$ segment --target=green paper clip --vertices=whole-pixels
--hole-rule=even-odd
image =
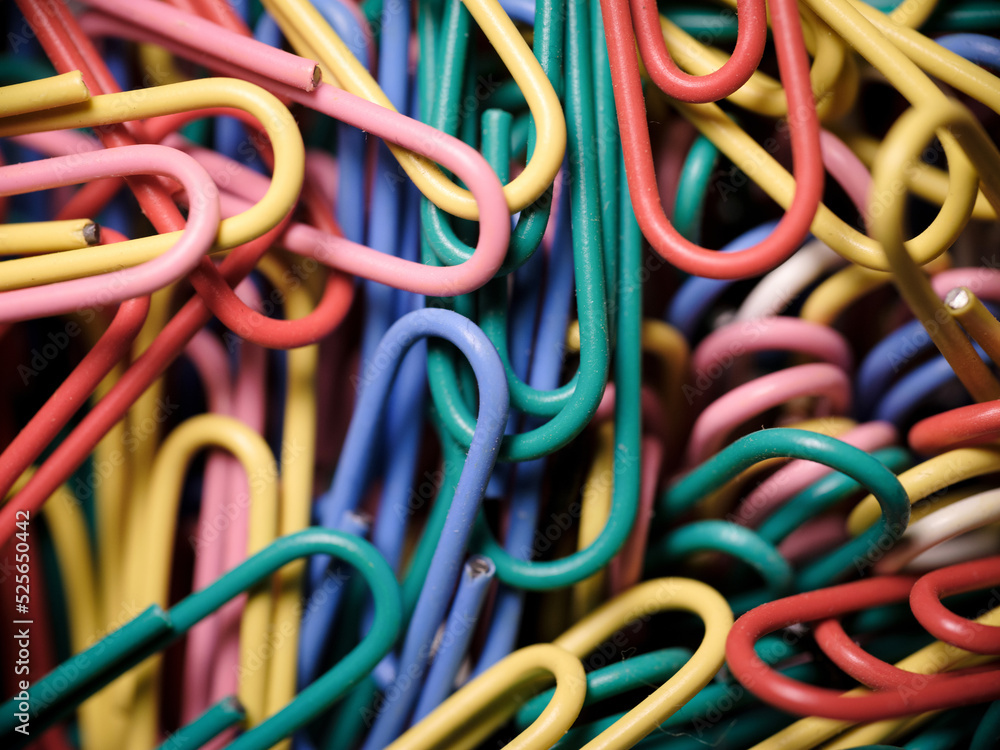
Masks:
[[[265,750],[319,716],[374,668],[394,645],[401,626],[402,612],[400,590],[390,567],[372,545],[363,539],[332,530],[313,527],[279,539],[204,589],[194,593],[166,611],[155,605],[89,648],[67,660],[31,687],[28,715],[31,737],[16,732],[14,727],[25,723],[17,718],[19,699],[15,696],[3,704],[0,731],[4,746],[13,750],[26,746],[32,738],[73,712],[85,700],[137,664],[181,638],[190,628],[226,603],[296,559],[318,554],[333,556],[357,568],[370,587],[376,604],[373,625],[363,641],[280,711],[238,737],[229,747],[233,750]],[[188,747],[196,747],[243,719],[243,713],[235,699],[219,703],[178,733]]]

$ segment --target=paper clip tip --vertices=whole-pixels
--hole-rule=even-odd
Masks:
[[[83,236],[88,246],[94,246],[100,244],[101,238],[101,230],[99,225],[93,221],[83,227]]]

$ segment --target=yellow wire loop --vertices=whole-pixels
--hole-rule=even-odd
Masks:
[[[698,581],[682,578],[663,578],[640,583],[599,608],[561,635],[553,643],[582,658],[615,633],[658,612],[677,610],[689,611],[702,619],[705,631],[702,641],[687,663],[672,677],[610,727],[585,745],[585,750],[611,750],[635,745],[677,711],[709,682],[723,664],[725,656],[725,642],[733,623],[732,613],[726,600],[714,589]]]
[[[274,227],[291,211],[298,199],[304,173],[304,145],[295,120],[277,98],[260,87],[236,79],[210,78],[121,93],[96,96],[84,103],[36,115],[24,115],[0,120],[0,137],[39,131],[100,126],[206,108],[231,107],[244,110],[258,119],[264,127],[274,151],[274,170],[268,190],[258,203],[241,213],[221,221],[215,243],[215,250],[230,249],[258,237]],[[24,258],[3,262],[0,278],[0,291],[105,273],[144,262],[163,253],[177,241],[181,232],[172,232],[96,248],[87,248],[35,258]]]
[[[536,147],[524,170],[503,188],[511,214],[524,209],[542,195],[552,182],[562,163],[566,145],[566,127],[561,106],[555,92],[537,60],[512,22],[496,0],[462,0],[470,13],[494,47],[523,93],[536,126],[537,134]],[[361,64],[308,0],[264,0],[264,4],[301,55],[321,62],[347,91],[390,109],[395,108],[365,67]],[[433,162],[392,144],[387,144],[401,166],[424,195],[441,209],[458,217],[473,220],[478,219],[478,207],[471,193],[450,181]]]
[[[254,554],[278,537],[278,470],[276,462],[264,438],[241,421],[224,415],[204,414],[186,420],[166,437],[154,461],[147,502],[149,509],[144,527],[130,529],[126,559],[130,575],[128,590],[142,606],[154,603],[167,606],[174,535],[186,468],[197,452],[211,446],[228,450],[241,462],[248,476],[249,497],[241,499],[249,508],[247,554]],[[250,664],[266,642],[271,614],[270,586],[264,584],[250,592],[241,621],[240,632],[240,654],[241,680],[239,695],[251,726],[264,719],[264,704],[267,685],[267,670],[251,668]],[[155,699],[156,662],[152,660],[135,669],[141,670],[151,663],[153,667],[137,675],[137,704]],[[290,658],[292,654],[282,653],[273,658]]]
[[[512,653],[455,693],[421,721],[388,746],[387,750],[422,750],[467,747],[470,735],[481,735],[481,725],[469,726],[478,716],[525,683],[536,681],[540,673],[548,673],[555,677],[556,685],[554,695],[540,716],[518,736],[505,746],[503,750],[530,750],[554,745],[575,721],[582,707],[586,692],[586,676],[580,660],[560,647],[550,644],[535,644]]]

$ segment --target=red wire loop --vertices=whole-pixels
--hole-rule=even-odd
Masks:
[[[885,690],[904,688],[913,682],[917,674],[892,665],[868,653],[846,633],[841,622],[835,618],[817,623],[813,633],[816,641],[829,659],[847,674],[869,688]],[[996,665],[982,665],[948,672],[921,676],[927,683],[927,689],[938,690],[949,690],[952,682],[958,676],[996,673]]]
[[[771,705],[794,714],[855,722],[870,722],[983,702],[1000,697],[1000,670],[959,674],[948,680],[946,690],[928,690],[928,675],[913,674],[909,681],[889,689],[880,689],[864,695],[845,695],[839,691],[805,684],[778,673],[756,655],[753,645],[764,635],[792,625],[838,617],[849,613],[906,599],[916,580],[911,576],[885,576],[850,583],[780,599],[760,606],[739,618],[727,638],[726,653],[729,668],[741,684]]]
[[[328,273],[321,301],[306,317],[293,320],[272,319],[250,308],[240,299],[214,266],[202,265],[190,273],[189,277],[199,296],[222,323],[239,337],[258,345],[274,349],[291,349],[315,343],[333,331],[344,318],[353,299],[353,285],[350,278],[335,272]]]
[[[795,0],[772,0],[770,5],[779,67],[787,95],[796,189],[792,202],[772,234],[761,243],[738,252],[723,254],[703,248],[681,236],[667,219],[659,200],[633,31],[627,6],[620,0],[601,0],[601,5],[630,195],[642,232],[655,250],[666,260],[685,272],[709,278],[734,279],[760,275],[776,267],[795,251],[807,234],[822,196],[825,175],[820,150],[819,127],[809,75],[809,64]]]
[[[943,568],[926,574],[914,585],[910,595],[910,604],[915,616],[924,628],[936,637],[966,650],[982,654],[1000,654],[1000,626],[993,626],[977,623],[951,612],[941,601],[942,597],[989,587],[1000,583],[1000,555]]]
[[[654,83],[667,95],[686,102],[697,103],[715,102],[732,94],[746,83],[757,68],[765,50],[767,31],[767,20],[764,0],[738,0],[737,11],[739,28],[736,45],[731,56],[721,68],[707,75],[695,76],[682,71],[672,59],[665,45],[660,25],[659,9],[656,3],[648,0],[630,0],[632,21],[643,63]],[[611,0],[618,3],[626,0]]]

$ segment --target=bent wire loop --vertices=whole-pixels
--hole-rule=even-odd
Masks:
[[[504,695],[533,679],[537,681],[539,672],[547,672],[555,679],[556,685],[551,698],[536,719],[505,747],[550,747],[561,737],[576,719],[584,703],[587,682],[582,663],[575,655],[554,644],[535,644],[515,652],[493,666],[452,695],[420,722],[387,746],[388,750],[417,750],[440,747],[472,747],[475,738],[484,737],[483,723],[468,728],[465,736],[457,733],[476,718],[482,723],[484,712],[489,717],[489,709]],[[455,723],[455,715],[462,716],[461,722]]]
[[[691,76],[678,69],[665,46],[659,22],[660,17],[657,6],[629,0],[629,6],[643,63],[650,77],[664,93],[676,99],[691,102],[710,102],[729,96],[744,85],[758,66],[764,52],[767,33],[767,20],[764,0],[739,0],[737,12],[739,28],[736,44],[731,57],[717,70],[702,76]]]
[[[896,476],[874,457],[841,441],[821,434],[785,428],[777,428],[754,433],[738,440],[688,474],[661,495],[657,504],[666,521],[694,507],[700,499],[745,469],[766,458],[787,457],[806,459],[823,463],[851,477],[872,490],[882,512],[877,524],[867,528],[864,534],[843,545],[837,552],[811,564],[798,575],[803,588],[813,588],[821,581],[836,578],[852,567],[856,556],[863,556],[873,545],[886,544],[890,546],[902,536],[909,522],[910,503],[906,493]]]
[[[942,689],[904,690],[897,684],[870,692],[860,689],[843,695],[840,691],[803,684],[775,672],[753,653],[752,644],[761,636],[790,625],[841,616],[850,612],[906,598],[914,585],[914,578],[884,576],[879,578],[844,584],[767,603],[746,614],[737,621],[727,639],[727,662],[741,683],[752,685],[755,693],[774,705],[801,714],[858,722],[893,718],[967,703],[971,694],[980,699],[995,699],[1000,693],[994,674],[969,672],[951,677],[943,676],[931,684],[940,684]],[[948,662],[935,665],[934,670],[946,668],[969,653],[953,648]],[[995,623],[1000,616],[1000,611],[995,609],[981,616],[981,621]],[[905,668],[905,660],[896,666]]]
[[[236,596],[262,582],[285,565],[300,558],[318,554],[331,555],[352,565],[368,583],[374,596],[377,616],[369,633],[348,655],[304,690],[292,702],[233,741],[229,748],[268,748],[320,714],[372,668],[393,646],[402,620],[398,588],[391,570],[370,544],[354,536],[328,529],[311,528],[275,541],[203,590],[191,594],[168,610],[155,605],[86,650],[74,656],[33,686],[30,717],[34,729],[46,728],[75,709],[86,698],[134,666],[182,637],[193,625]],[[24,747],[28,739],[12,732],[18,704],[16,698],[4,704],[4,718],[0,730],[7,736],[13,735],[13,747]],[[211,713],[198,721],[216,722]]]
[[[247,522],[246,554],[255,553],[273,541],[278,535],[278,466],[264,439],[249,426],[234,418],[221,415],[200,415],[186,420],[165,438],[154,460],[150,480],[149,502],[140,519],[130,521],[134,525],[126,542],[125,559],[136,561],[145,560],[145,565],[133,567],[126,583],[127,594],[141,606],[149,601],[165,607],[168,600],[172,551],[167,544],[176,526],[184,475],[196,452],[209,447],[225,448],[239,459],[248,484],[249,518]],[[276,623],[272,623],[272,592],[255,588],[246,602],[239,624],[241,662],[245,665],[267,640],[268,633]],[[240,679],[239,699],[252,726],[263,719],[268,701],[268,670],[258,669]],[[292,654],[280,654],[278,659],[290,659]],[[148,679],[156,679],[147,670]]]
[[[456,345],[469,360],[476,375],[480,397],[479,415],[475,434],[456,486],[441,533],[441,541],[434,553],[406,635],[400,659],[401,666],[419,677],[426,666],[429,646],[444,616],[453,585],[458,578],[465,549],[491,470],[496,459],[508,414],[508,396],[502,365],[492,344],[473,323],[451,311],[426,309],[408,313],[389,329],[362,376],[362,389],[341,454],[341,460],[329,492],[318,500],[315,511],[318,522],[328,527],[338,527],[346,513],[355,509],[360,501],[375,429],[394,376],[404,354],[419,339],[431,336],[442,337]],[[380,731],[397,732],[416,699],[416,690],[407,691],[379,716],[368,742],[376,742]],[[325,572],[325,563],[318,561],[311,566],[311,581],[317,587]]]
[[[208,79],[172,84],[156,88],[140,99],[127,92],[94,96],[84,105],[75,105],[39,115],[26,115],[2,120],[0,137],[47,130],[102,126],[138,119],[224,106],[245,110],[263,124],[268,133],[275,153],[274,170],[269,188],[261,201],[248,210],[219,223],[212,247],[219,250],[233,248],[260,236],[277,225],[294,206],[302,182],[304,153],[301,137],[289,112],[273,95],[254,85],[235,79]],[[85,249],[61,256],[56,277],[51,267],[43,265],[52,281],[105,272],[110,268],[135,265],[161,253],[175,241],[180,233],[168,233],[120,244],[115,254],[105,254],[97,249]],[[36,278],[38,262],[44,259],[24,258],[8,262],[3,287],[14,288]],[[203,196],[197,191],[191,198],[196,201],[213,201],[214,189]],[[104,158],[122,158],[100,152]]]
[[[286,229],[288,246],[328,265],[392,284],[405,277],[410,291],[451,296],[475,289],[493,275],[502,261],[510,230],[497,179],[476,151],[418,122],[393,114],[323,83],[301,101],[319,111],[436,159],[467,181],[479,205],[483,227],[475,255],[459,266],[435,269],[378,252],[306,225],[293,225]],[[214,249],[227,249],[247,241],[246,230],[252,226],[257,236],[275,225],[279,217],[285,216],[298,192],[291,184],[301,184],[304,157],[300,137],[289,114],[273,96],[251,84],[233,79],[212,79],[161,86],[137,107],[126,93],[93,97],[85,110],[36,120],[11,118],[0,125],[0,136],[57,128],[78,127],[226,105],[244,108],[264,124],[275,147],[275,171],[261,200],[252,208],[222,222]],[[111,261],[130,266],[161,249],[163,236],[135,240]],[[109,262],[105,255],[74,253],[70,260],[75,274],[92,273]],[[12,278],[31,278],[33,258],[10,262]],[[13,275],[14,268],[23,269],[21,277]],[[130,104],[124,114],[120,103]]]
[[[152,747],[175,705],[158,697],[159,649],[190,631],[177,711],[183,724],[161,747],[470,748],[492,740],[513,747],[737,747],[990,746],[1000,725],[995,601],[970,618],[975,595],[1000,581],[997,559],[1000,322],[994,317],[1000,282],[987,248],[1000,206],[1000,154],[989,137],[999,111],[997,9],[979,1],[725,0],[719,8],[658,7],[638,0],[450,0],[412,3],[269,0],[264,4],[84,0],[81,14],[54,0],[17,0],[58,75],[36,61],[32,43],[0,59],[3,154],[0,176],[0,322],[2,356],[20,355],[2,381],[20,400],[0,428],[10,439],[0,455],[0,538],[11,542],[28,512],[41,519],[44,556],[32,574],[34,673],[32,726],[47,747]],[[195,549],[195,593],[167,611],[172,572],[186,560],[172,545],[194,515],[181,497],[191,453],[208,443],[238,452],[250,478],[246,490],[215,456],[201,478],[199,529],[231,504],[248,504],[211,554]],[[156,606],[94,645],[125,597]],[[238,679],[234,673],[273,628],[287,646]],[[190,391],[179,415],[154,420],[157,396]],[[863,688],[822,689],[830,662]],[[52,614],[67,613],[71,660],[56,668],[67,646]],[[699,626],[654,616],[673,608],[697,615]],[[115,453],[148,419],[153,428],[134,448]],[[211,628],[188,630],[228,599]],[[144,232],[123,183],[157,234]],[[231,78],[181,81],[200,69]],[[14,698],[0,728],[12,737]]]
[[[540,457],[566,444],[579,433],[597,408],[610,365],[607,304],[607,269],[613,267],[609,261],[611,247],[602,247],[599,171],[587,155],[586,146],[596,134],[593,113],[588,105],[591,84],[584,65],[577,74],[568,78],[566,92],[567,116],[574,126],[570,131],[568,173],[570,181],[570,208],[574,263],[581,333],[581,365],[578,377],[562,388],[542,391],[529,386],[511,369],[507,370],[513,405],[529,414],[552,417],[546,422],[520,433],[504,435],[500,459],[506,461],[522,461]],[[452,436],[464,445],[468,445],[474,428],[471,412],[461,395],[455,368],[433,347],[429,353],[428,375],[432,396]],[[583,59],[590,36],[586,7],[567,7],[567,57],[571,62]],[[487,313],[482,316],[482,324],[503,351],[503,320],[497,314]],[[501,280],[482,291],[487,310],[497,310],[503,289]]]
[[[187,194],[190,210],[185,227],[172,246],[161,255],[139,265],[90,278],[65,280],[24,289],[8,289],[0,293],[0,321],[12,321],[55,315],[101,304],[110,304],[149,293],[179,279],[192,270],[201,258],[214,244],[219,227],[218,191],[210,176],[193,159],[164,146],[138,145],[0,167],[1,193],[6,195],[73,184],[95,179],[138,174],[157,174],[171,177],[180,182]],[[101,246],[104,253],[130,252],[127,241],[125,247]],[[46,261],[59,262],[49,254]],[[68,251],[73,259],[76,251]],[[130,242],[142,244],[142,239]]]
[[[544,72],[511,21],[494,0],[467,0],[465,4],[523,91],[536,123],[539,139],[533,156],[523,172],[504,188],[511,213],[524,209],[543,194],[561,164],[565,146],[566,128],[557,96]],[[337,75],[343,77],[343,83],[351,92],[391,109],[391,104],[364,67],[355,59],[329,26],[322,22],[317,12],[307,1],[293,0],[280,4],[270,1],[265,4],[285,31],[293,30],[300,52],[311,49]],[[460,218],[478,219],[476,206],[468,192],[447,181],[439,170],[409,154],[397,150],[394,155],[414,182],[435,204]]]
[[[712,278],[742,278],[770,270],[788,257],[806,235],[821,198],[823,173],[820,156],[819,129],[807,74],[808,66],[794,3],[776,0],[772,6],[780,64],[789,98],[789,110],[802,114],[791,122],[796,168],[795,194],[792,204],[771,235],[760,243],[725,258],[689,242],[672,227],[659,204],[656,191],[650,189],[655,182],[637,61],[624,3],[607,0],[601,3],[613,76],[616,80],[615,95],[621,131],[626,135],[623,146],[631,196],[643,233],[658,253],[684,271]]]

